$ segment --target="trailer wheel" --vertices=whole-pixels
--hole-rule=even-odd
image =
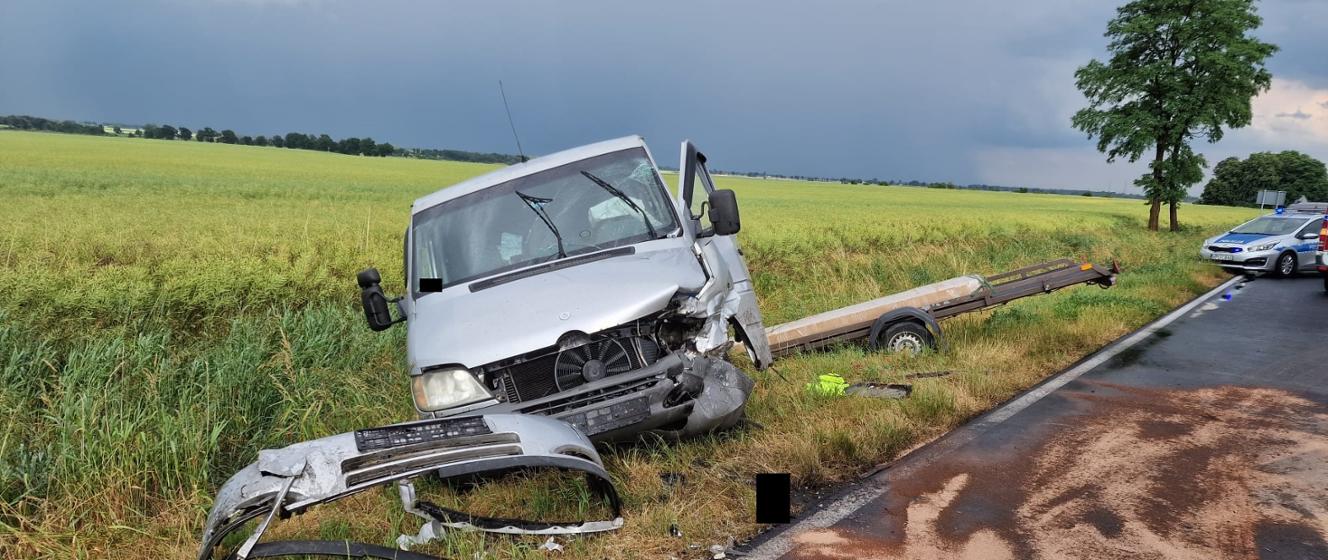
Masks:
[[[891,325],[877,340],[873,341],[873,348],[887,352],[904,352],[912,355],[916,355],[929,348],[934,348],[935,344],[932,336],[925,326],[913,321],[904,321]]]

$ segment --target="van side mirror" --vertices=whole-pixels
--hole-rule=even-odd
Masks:
[[[1319,235],[1315,232],[1307,232],[1297,236],[1303,240],[1318,239]]]
[[[713,191],[709,196],[709,205],[710,221],[716,235],[730,235],[738,233],[741,227],[739,213],[735,194],[732,190],[722,189]]]
[[[357,273],[357,282],[361,290],[361,298],[366,320],[370,329],[374,331],[382,331],[405,319],[392,320],[388,304],[397,300],[389,300],[383,293],[380,286],[381,278],[379,271],[375,268],[368,268]]]

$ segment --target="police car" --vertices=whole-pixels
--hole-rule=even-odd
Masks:
[[[1233,272],[1270,272],[1278,276],[1290,276],[1299,271],[1317,269],[1316,252],[1320,247],[1319,236],[1328,208],[1328,203],[1299,203],[1247,222],[1226,233],[1206,240],[1200,251],[1201,256]]]

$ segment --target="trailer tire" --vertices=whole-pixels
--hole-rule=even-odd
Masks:
[[[915,321],[902,321],[889,326],[883,333],[872,345],[874,349],[886,352],[906,352],[913,356],[927,349],[935,348],[934,338],[925,326]]]

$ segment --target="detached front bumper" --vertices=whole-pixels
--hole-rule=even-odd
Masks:
[[[1253,271],[1271,271],[1276,262],[1279,253],[1275,250],[1271,250],[1252,252],[1245,252],[1243,248],[1235,247],[1242,250],[1238,252],[1213,251],[1205,247],[1199,252],[1202,258],[1225,268]]]
[[[675,352],[639,369],[611,376],[538,399],[514,403],[504,403],[481,409],[485,413],[505,413],[548,416],[570,424],[594,441],[626,441],[650,431],[676,437],[684,437],[731,427],[740,419],[755,383],[735,366],[719,358],[693,357]]]
[[[584,533],[617,529],[623,524],[618,497],[595,449],[587,437],[567,423],[538,416],[503,414],[476,416],[412,422],[346,433],[296,444],[280,449],[259,451],[258,461],[237,472],[221,487],[206,521],[199,560],[209,560],[224,538],[253,519],[264,515],[246,541],[220,557],[236,559],[313,554],[328,547],[327,541],[295,541],[255,544],[274,519],[302,513],[311,507],[335,501],[372,488],[434,472],[444,478],[525,468],[550,468],[584,472],[592,490],[605,499],[614,511],[612,520],[545,523],[471,516],[423,503],[406,505],[427,514],[441,526],[509,533],[542,534]],[[335,543],[356,546],[361,556],[388,558],[423,558],[397,550],[352,543]]]

